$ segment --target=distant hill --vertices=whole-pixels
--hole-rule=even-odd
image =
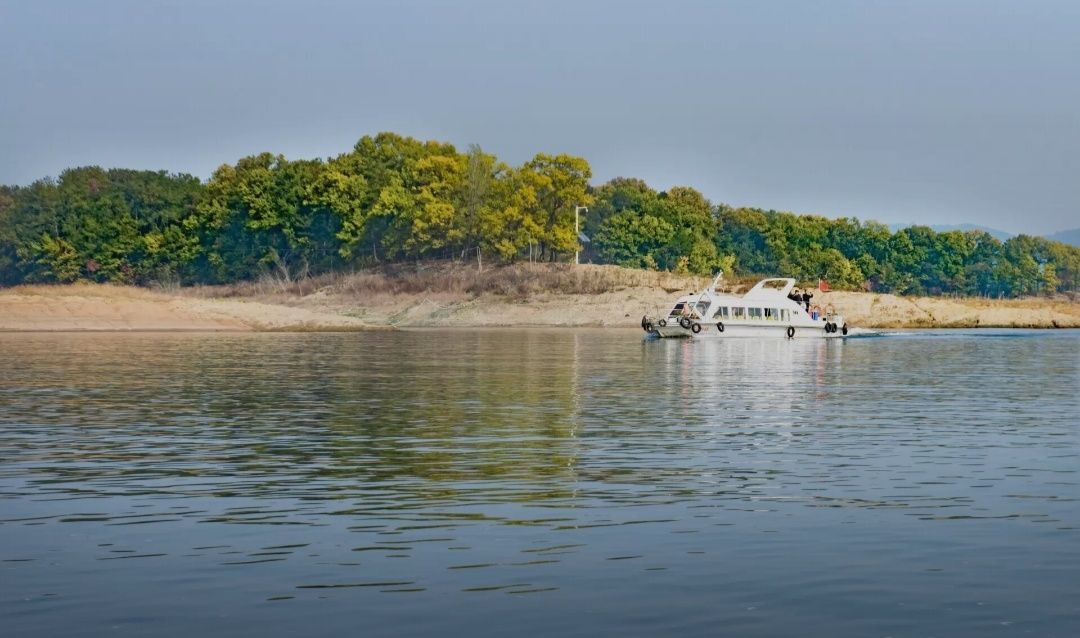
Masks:
[[[1048,239],[1065,243],[1075,246],[1080,247],[1080,228],[1065,230],[1054,233],[1045,237]]]
[[[967,223],[962,224],[942,224],[928,225],[934,232],[960,231],[964,232],[977,230],[986,232],[1000,241],[1004,241],[1014,236],[1014,233],[988,227]],[[911,223],[909,224],[888,224],[889,228],[894,232],[907,227],[913,226],[918,224]]]
[[[993,228],[967,223],[962,224],[940,224],[928,225],[931,229],[937,232],[944,232],[957,230],[965,232],[975,230],[985,231],[1000,241],[1004,241],[1015,236],[1015,234]],[[1059,231],[1045,236],[1046,239],[1057,241],[1075,246],[1080,247],[1080,228]],[[915,223],[905,224],[894,223],[887,226],[894,232],[904,228],[916,225]]]

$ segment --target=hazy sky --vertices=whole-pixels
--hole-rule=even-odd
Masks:
[[[0,183],[24,184],[71,166],[91,164],[188,172],[205,178],[219,164],[268,149],[291,158],[331,156],[349,149],[361,135],[386,130],[482,147],[515,164],[539,151],[579,153],[592,163],[595,183],[620,175],[643,177],[656,188],[685,184],[699,188],[713,201],[893,222],[974,223],[1038,234],[1080,225],[1080,4],[1077,0],[789,1],[411,1],[361,2],[0,0]]]

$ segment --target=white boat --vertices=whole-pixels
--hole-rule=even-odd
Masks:
[[[849,329],[845,320],[830,307],[823,309],[819,306],[806,307],[788,296],[797,282],[791,278],[771,278],[760,281],[741,297],[717,291],[717,286],[722,277],[722,272],[714,280],[710,287],[700,293],[680,297],[666,315],[656,316],[644,315],[641,324],[646,332],[664,338],[769,337],[800,338],[838,338],[848,335]]]

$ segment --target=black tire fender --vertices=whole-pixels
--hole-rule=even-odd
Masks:
[[[645,325],[644,329],[647,333],[651,333],[655,330],[652,324],[647,322]]]
[[[842,335],[846,336],[848,333],[848,328],[846,324],[844,324],[841,330]]]
[[[795,333],[795,328],[792,326],[788,326],[786,333],[788,338],[790,339],[794,337]]]
[[[717,322],[716,326],[718,331],[722,333],[725,329],[723,322]]]
[[[662,318],[658,320],[658,326],[661,327],[666,327],[667,323],[666,319]]]
[[[679,324],[682,328],[686,329],[690,329],[691,325],[691,320],[687,317],[683,317],[679,319]]]
[[[696,334],[700,333],[701,329],[701,325],[698,323],[693,323],[691,327],[691,331],[695,334]]]

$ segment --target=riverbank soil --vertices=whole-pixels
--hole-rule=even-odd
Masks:
[[[55,286],[24,286],[0,291],[0,331],[254,331],[359,330],[372,328],[359,319],[302,308],[249,300],[224,300],[200,299],[130,287],[88,284]]]
[[[78,331],[197,330],[201,331],[358,330],[403,327],[561,326],[638,326],[642,315],[665,312],[677,296],[704,289],[709,279],[610,266],[555,264],[523,264],[478,270],[475,266],[438,264],[426,267],[398,267],[290,281],[268,279],[229,285],[163,289],[87,284],[21,286],[0,291],[0,331]],[[974,327],[1080,328],[1080,303],[1067,299],[1032,298],[1012,300],[973,298],[904,297],[894,295],[859,292],[816,292],[813,303],[840,311],[851,326],[870,328],[929,328]],[[732,293],[744,292],[748,282],[732,282]]]

